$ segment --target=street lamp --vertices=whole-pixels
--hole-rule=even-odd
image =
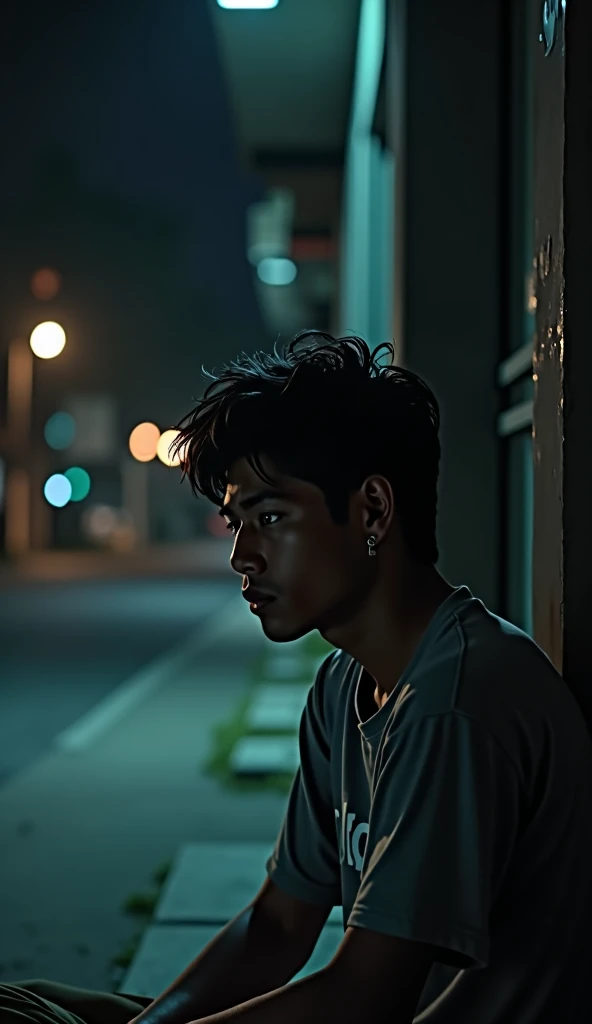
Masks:
[[[48,321],[38,325],[32,332],[28,343],[23,338],[16,338],[10,343],[8,353],[7,396],[7,449],[12,465],[7,475],[5,505],[5,547],[8,555],[18,555],[27,551],[30,545],[30,520],[31,488],[29,458],[33,380],[33,355],[43,359],[53,358],[60,354],[66,343],[65,331],[58,323]]]
[[[66,342],[66,337],[64,329],[57,323],[52,321],[48,321],[40,324],[32,331],[29,342],[31,349],[36,356],[43,359],[49,359],[54,358],[61,353],[65,346]]]

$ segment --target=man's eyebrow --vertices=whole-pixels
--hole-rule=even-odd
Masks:
[[[266,490],[257,493],[239,502],[239,507],[243,510],[247,510],[267,500],[280,500],[287,501],[294,500],[294,496],[288,492],[279,490]],[[222,517],[236,515],[231,507],[230,502],[220,508],[218,514]]]

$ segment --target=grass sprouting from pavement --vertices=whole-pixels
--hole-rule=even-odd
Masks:
[[[293,779],[293,774],[287,773],[270,775],[236,776],[231,769],[230,762],[233,750],[239,740],[246,736],[293,736],[293,730],[258,731],[248,727],[247,716],[257,684],[263,681],[271,681],[268,672],[268,654],[264,653],[256,658],[250,666],[248,691],[236,707],[232,716],[213,729],[211,753],[202,769],[207,775],[216,779],[226,788],[235,792],[258,792],[273,791],[288,795]],[[305,638],[300,649],[302,656],[302,670],[288,682],[312,686],[319,660],[334,650],[316,631]],[[282,681],[273,680],[279,687]]]
[[[119,953],[111,959],[111,966],[124,972],[131,966],[139,947],[144,931],[153,915],[164,885],[174,862],[170,859],[160,865],[153,873],[152,879],[155,889],[145,892],[134,892],[125,900],[122,909],[124,913],[140,920],[141,930],[133,935]]]

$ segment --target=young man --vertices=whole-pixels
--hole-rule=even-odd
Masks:
[[[282,830],[267,866],[268,879],[252,904],[224,929],[169,990],[136,1016],[136,1024],[223,1024],[321,1024],[410,1024],[580,1024],[588,1002],[588,935],[592,904],[592,742],[577,703],[544,654],[527,635],[493,614],[463,586],[454,588],[436,571],[436,495],[439,459],[438,404],[428,387],[408,370],[380,365],[363,341],[305,332],[281,354],[244,356],[223,370],[183,425],[178,445],[193,489],[217,503],[235,538],[230,563],[243,580],[243,592],[267,637],[281,644],[317,629],[337,649],[323,663],[309,694],[300,729],[301,765],[295,777]],[[287,985],[305,964],[333,905],[342,905],[345,934],[335,958],[324,970]],[[131,1002],[91,1020],[116,1024],[141,1006]]]

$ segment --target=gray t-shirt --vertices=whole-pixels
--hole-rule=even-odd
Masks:
[[[347,653],[335,651],[325,660],[310,691],[300,726],[300,765],[291,790],[285,820],[266,871],[275,883],[289,893],[311,903],[343,906],[343,924],[440,946],[443,954],[430,973],[414,1020],[444,1024],[579,1024],[592,1019],[590,928],[592,924],[592,740],[575,698],[543,652],[525,633],[493,614],[464,587],[458,587],[437,610],[410,663],[380,711],[371,703],[375,682]]]

